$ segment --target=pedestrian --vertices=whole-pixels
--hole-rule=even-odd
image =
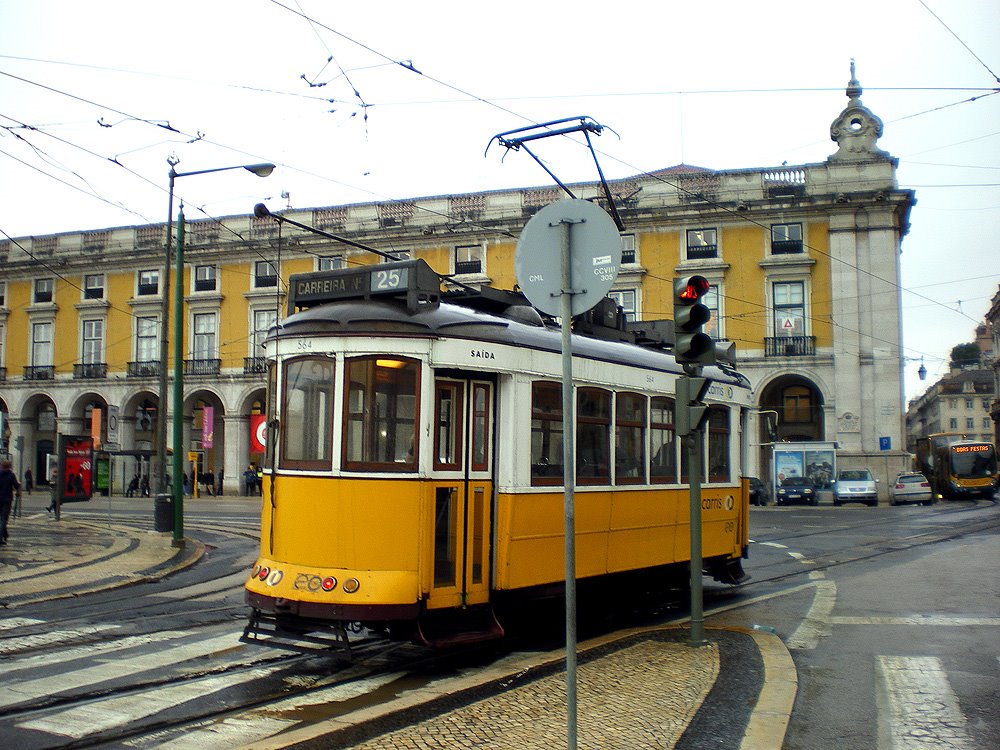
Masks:
[[[34,488],[33,474],[30,468],[25,470],[24,477],[25,492],[31,493]]]
[[[252,497],[257,494],[257,472],[253,470],[253,464],[251,463],[243,473],[243,482],[246,486],[246,492],[248,496]]]
[[[141,496],[146,497],[150,497],[150,486],[149,479],[148,475],[143,475],[141,479],[139,487]]]
[[[20,484],[12,470],[10,461],[4,459],[0,464],[0,544],[6,544],[8,539],[8,521],[15,495],[20,498]]]
[[[126,491],[125,496],[130,498],[136,496],[139,489],[140,476],[137,471],[133,476],[128,485]]]

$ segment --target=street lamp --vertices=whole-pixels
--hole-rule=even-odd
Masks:
[[[172,234],[174,187],[176,178],[242,169],[264,178],[273,172],[275,165],[270,163],[260,163],[182,172],[175,171],[180,159],[172,155],[166,160],[170,166],[169,183],[168,215],[162,293],[159,389],[160,404],[157,427],[157,466],[154,475],[154,485],[158,494],[164,493],[167,489],[165,478],[166,454],[166,423],[168,336],[170,303],[169,296],[171,268],[170,257]],[[182,315],[183,293],[182,285],[183,271],[183,210],[178,217],[179,226],[176,259],[177,276],[175,294],[175,351],[174,362],[175,374],[173,414],[173,473],[172,492],[174,500],[174,546],[183,546],[182,512],[183,490],[181,453],[182,401],[182,346],[183,324]]]

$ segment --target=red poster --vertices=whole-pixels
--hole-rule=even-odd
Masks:
[[[266,415],[250,415],[250,453],[264,453],[266,448],[266,436],[267,426]]]
[[[92,496],[93,462],[93,454],[94,442],[91,436],[61,436],[61,452],[60,493],[62,502],[68,502],[89,500]]]

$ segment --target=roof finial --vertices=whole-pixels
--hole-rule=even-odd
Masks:
[[[851,78],[846,91],[846,95],[851,99],[858,99],[861,95],[863,91],[860,82],[856,79],[855,64],[855,59],[851,58],[850,66]]]

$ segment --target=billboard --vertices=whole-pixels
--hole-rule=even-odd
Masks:
[[[59,440],[58,459],[59,497],[60,503],[86,501],[91,499],[94,488],[94,439],[90,436],[78,436],[60,435]]]

